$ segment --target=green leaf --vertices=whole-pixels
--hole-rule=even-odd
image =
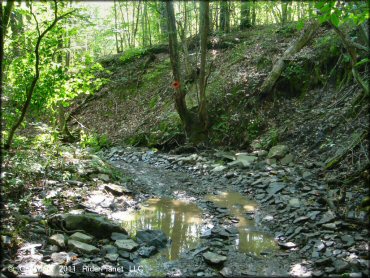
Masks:
[[[369,58],[365,58],[355,64],[355,67],[358,67],[369,62],[370,60]]]
[[[302,21],[298,21],[297,26],[296,27],[298,31],[302,30],[304,26],[304,22]]]
[[[333,13],[332,15],[331,13],[330,19],[331,23],[336,27],[340,26],[339,25],[339,19],[337,15],[335,14],[337,13]]]

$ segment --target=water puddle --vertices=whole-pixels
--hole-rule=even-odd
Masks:
[[[256,202],[247,199],[238,192],[222,192],[221,194],[215,195],[208,195],[206,199],[213,202],[220,207],[227,208],[230,212],[230,216],[238,218],[239,222],[235,224],[239,232],[239,234],[235,241],[236,246],[240,252],[252,254],[258,256],[263,251],[272,251],[277,249],[277,246],[272,236],[257,230],[255,224],[255,220],[249,220],[246,218],[247,214],[252,214],[256,209]]]
[[[202,216],[201,211],[196,204],[177,200],[163,198],[161,199],[149,199],[142,205],[141,210],[130,213],[121,218],[122,224],[131,235],[135,235],[137,230],[148,229],[155,229],[162,230],[171,240],[171,244],[169,248],[162,249],[153,259],[147,260],[148,264],[159,259],[173,260],[178,258],[183,251],[197,247],[200,242],[200,236],[204,228],[202,225]],[[227,208],[233,218],[237,218],[239,222],[235,224],[239,233],[235,239],[235,245],[237,250],[258,256],[263,251],[274,251],[277,247],[271,236],[256,229],[255,221],[246,219],[248,213],[250,214],[254,212],[256,208],[256,203],[235,192],[226,192],[218,195],[210,195],[206,196],[207,200],[211,201],[221,208]]]
[[[180,253],[187,249],[195,248],[199,243],[199,239],[201,232],[201,227],[202,221],[200,209],[194,204],[177,200],[165,199],[148,199],[143,205],[140,211],[134,213],[127,216],[123,221],[123,225],[130,234],[135,235],[137,230],[146,229],[158,229],[163,231],[172,241],[170,248],[162,250],[161,255],[170,260],[176,259]]]

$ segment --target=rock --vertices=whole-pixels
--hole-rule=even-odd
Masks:
[[[125,259],[118,259],[118,266],[121,266],[125,271],[129,271],[135,269],[137,269],[137,267],[134,263],[129,261]]]
[[[307,214],[307,215],[311,220],[315,220],[317,215],[321,213],[321,211],[312,211]]]
[[[115,232],[127,234],[124,228],[119,225],[112,222],[105,217],[96,214],[90,213],[82,213],[79,210],[76,214],[70,213],[59,215],[60,219],[57,221],[64,221],[66,230],[83,230],[92,235],[98,238],[106,238],[108,234]]]
[[[113,232],[111,235],[111,238],[113,241],[125,239],[128,239],[128,235],[126,234]]]
[[[285,189],[286,184],[278,182],[272,182],[274,183],[270,183],[269,188],[268,186],[267,192],[272,195],[273,194],[275,194],[282,190],[284,187]]]
[[[78,232],[75,233],[70,236],[70,239],[86,243],[91,243],[94,238],[91,236]]]
[[[288,154],[286,155],[280,160],[281,164],[286,165],[287,165],[292,162],[293,162],[294,157],[293,156],[292,154]]]
[[[224,228],[217,226],[213,228],[211,232],[213,237],[217,237],[227,239],[231,236],[230,235]]]
[[[224,267],[220,272],[220,274],[224,277],[233,277],[232,270],[228,267]]]
[[[307,216],[304,216],[296,218],[293,222],[293,224],[305,221],[309,219]]]
[[[49,241],[50,243],[58,246],[62,248],[64,248],[66,245],[66,236],[65,238],[64,234],[55,234],[50,237],[49,236]]]
[[[124,258],[127,259],[131,258],[130,257],[130,253],[126,251],[122,250],[118,250],[119,255]]]
[[[118,248],[118,249],[131,252],[132,251],[133,251],[140,245],[136,243],[136,242],[131,239],[126,239],[122,240],[117,240],[116,239],[115,244]]]
[[[108,191],[112,193],[112,194],[116,196],[120,196],[124,194],[130,194],[133,192],[131,191],[125,187],[121,185],[111,184],[113,183],[107,183],[109,184],[104,184],[104,188]]]
[[[223,264],[227,259],[227,257],[225,256],[220,255],[216,253],[211,252],[207,252],[203,254],[203,257],[206,262],[212,264]]]
[[[138,253],[141,257],[146,258],[147,258],[153,255],[157,252],[157,249],[153,246],[145,247],[147,246],[143,246],[139,248]]]
[[[302,178],[304,179],[308,178],[312,176],[312,173],[307,171],[305,171],[304,173],[303,171]]]
[[[58,252],[60,249],[61,248],[56,245],[50,245],[46,247],[46,250],[52,252]]]
[[[263,157],[267,155],[269,153],[265,150],[255,150],[257,151],[253,151],[253,154],[257,155],[259,157]]]
[[[321,226],[330,230],[337,230],[337,227],[335,223],[327,223],[325,224],[324,224]]]
[[[301,204],[300,203],[299,199],[297,198],[291,198],[289,201],[289,205],[292,207],[299,208]]]
[[[66,252],[62,252],[56,253],[56,252],[51,254],[51,258],[53,262],[58,264],[62,264],[68,261],[69,257],[69,256]]]
[[[272,147],[269,152],[267,157],[270,158],[274,158],[278,159],[282,158],[286,155],[288,151],[288,147],[285,145],[277,145],[273,147]]]
[[[227,169],[227,167],[222,165],[219,165],[215,167],[210,171],[215,172],[220,172],[226,169]]]
[[[336,259],[333,260],[333,265],[335,269],[335,272],[338,273],[342,273],[344,272],[350,268],[350,264],[347,262],[342,260]]]
[[[105,258],[112,262],[118,261],[117,260],[119,256],[119,254],[115,253],[107,253],[105,256]]]
[[[295,243],[291,242],[278,242],[278,244],[281,248],[285,249],[289,249],[297,247],[297,245]]]
[[[266,162],[266,164],[271,165],[273,165],[277,163],[277,160],[273,158],[269,158],[265,160]]]
[[[232,161],[235,160],[235,156],[232,153],[228,152],[219,151],[214,154],[214,155],[219,158]]]
[[[329,266],[332,262],[333,261],[329,258],[321,258],[323,259],[319,259],[315,261],[315,265],[320,266]]]
[[[319,224],[323,224],[331,222],[334,220],[335,220],[336,217],[334,213],[330,211],[325,212],[321,219],[318,223]]]
[[[355,242],[353,237],[349,235],[343,235],[342,237],[341,235],[341,240],[345,242],[349,245],[353,245]]]
[[[69,239],[68,242],[68,247],[72,250],[80,253],[87,254],[94,254],[99,253],[99,249],[92,245],[81,242],[74,240]]]
[[[143,243],[147,245],[148,246],[154,246],[159,249],[160,248],[166,247],[168,240],[166,236],[162,231],[158,230],[140,230],[142,231],[137,231],[136,236],[137,239],[139,243]]]
[[[110,181],[110,177],[106,174],[98,174],[97,177],[101,180],[105,182],[109,182]]]
[[[318,240],[315,244],[314,249],[318,252],[324,251],[326,247],[324,243],[320,240]]]
[[[238,153],[237,155],[236,153],[236,160],[233,162],[231,163],[235,163],[240,162],[243,167],[248,167],[258,158],[255,156],[249,156],[245,154]]]
[[[117,247],[109,244],[108,245],[104,245],[101,249],[101,253],[104,255],[108,254],[109,253],[117,253],[118,251]]]

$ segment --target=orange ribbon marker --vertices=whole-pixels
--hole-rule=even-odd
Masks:
[[[180,82],[179,81],[175,81],[172,83],[172,87],[176,90],[180,88]]]

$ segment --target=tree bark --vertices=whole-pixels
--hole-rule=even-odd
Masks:
[[[205,71],[206,65],[207,43],[209,27],[209,1],[200,1],[200,37],[201,59],[200,63],[199,84],[199,95],[200,99],[199,110],[199,117],[202,127],[203,125],[204,130],[208,130],[208,122],[207,101],[205,92],[206,88],[206,75]]]
[[[227,33],[230,32],[230,16],[229,5],[228,1],[224,0],[220,2],[220,30]]]
[[[319,21],[314,21],[310,22],[302,32],[299,38],[291,44],[287,50],[283,53],[282,57],[277,60],[268,76],[261,86],[260,93],[261,97],[265,97],[270,93],[285,67],[285,61],[303,48],[313,37],[317,30],[319,26]]]
[[[176,22],[174,13],[173,2],[171,1],[166,2],[167,14],[167,23],[169,42],[170,57],[174,81],[179,83],[179,88],[175,88],[175,92],[174,96],[175,102],[175,107],[185,127],[185,131],[187,129],[189,120],[189,112],[186,105],[185,98],[186,93],[183,87],[181,74],[179,57],[177,37]]]
[[[10,149],[13,139],[15,132],[18,128],[24,119],[26,113],[29,106],[40,75],[40,55],[39,51],[42,40],[46,34],[54,28],[58,21],[59,21],[72,13],[73,11],[66,13],[59,17],[58,16],[58,6],[56,0],[54,2],[55,7],[54,12],[54,19],[52,23],[41,33],[39,29],[39,25],[36,16],[32,11],[32,14],[36,22],[36,26],[38,34],[38,38],[36,44],[34,52],[35,54],[35,74],[32,80],[31,84],[26,93],[26,100],[21,110],[21,114],[19,118],[16,122],[10,129],[8,137],[6,142],[4,145],[4,149]]]

